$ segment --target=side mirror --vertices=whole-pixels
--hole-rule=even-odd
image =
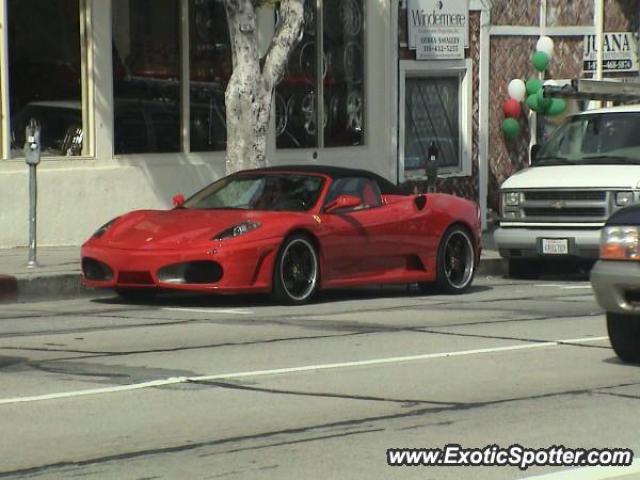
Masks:
[[[336,199],[329,203],[325,208],[325,213],[331,213],[339,209],[348,208],[353,208],[357,207],[361,205],[361,201],[359,197],[352,195],[342,194],[344,195],[339,195]]]
[[[541,149],[541,145],[537,144],[533,144],[531,148],[530,153],[530,158],[531,164],[535,163],[538,154]]]
[[[185,198],[183,194],[177,194],[172,198],[172,202],[175,208],[183,208],[183,206],[185,202]]]

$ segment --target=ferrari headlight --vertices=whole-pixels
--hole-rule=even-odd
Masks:
[[[619,206],[625,206],[630,205],[633,201],[633,192],[629,191],[624,191],[620,192],[617,192],[615,197],[616,205]]]
[[[212,240],[224,240],[224,239],[237,237],[245,234],[260,227],[262,223],[253,221],[246,221],[229,228],[219,233],[212,238]]]
[[[522,201],[522,196],[524,195],[520,192],[507,192],[503,194],[504,204],[506,206],[519,206]]]
[[[93,235],[94,238],[99,238],[103,236],[105,232],[109,230],[109,229],[115,222],[119,217],[116,217],[105,224],[98,229]]]
[[[640,260],[640,231],[638,227],[632,226],[613,226],[609,227],[605,227],[602,232],[600,247],[600,258],[608,260]]]

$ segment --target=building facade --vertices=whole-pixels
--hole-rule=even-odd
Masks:
[[[0,139],[0,248],[28,244],[28,169],[23,160],[24,129],[31,117],[41,123],[43,160],[38,168],[38,240],[40,245],[78,245],[104,222],[130,209],[169,208],[174,193],[190,194],[225,174],[225,121],[224,90],[232,69],[226,20],[222,0],[6,0],[0,3]],[[436,190],[465,196],[479,202],[486,222],[490,209],[497,207],[497,187],[506,177],[527,164],[528,134],[506,144],[500,131],[501,107],[509,80],[530,74],[529,57],[539,36],[544,33],[556,40],[556,53],[548,74],[557,79],[592,75],[582,71],[583,35],[594,31],[594,1],[588,0],[493,1],[471,0],[463,3],[467,24],[461,58],[419,59],[408,32],[409,1],[401,0],[308,0],[305,9],[305,30],[274,97],[267,159],[271,165],[297,163],[338,165],[372,170],[411,189],[422,188],[424,161],[430,147],[437,147],[438,180]],[[606,4],[606,31],[637,31],[636,1],[608,0]],[[260,46],[265,52],[278,19],[272,8],[259,10]],[[528,133],[530,118],[520,120]]]

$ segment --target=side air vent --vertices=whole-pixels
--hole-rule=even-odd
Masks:
[[[422,195],[420,195],[415,198],[415,204],[418,210],[422,210],[426,206],[427,200],[426,196]]]

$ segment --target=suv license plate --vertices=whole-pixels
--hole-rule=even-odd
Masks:
[[[568,239],[542,239],[542,254],[562,255],[566,255],[569,253],[568,248]]]

